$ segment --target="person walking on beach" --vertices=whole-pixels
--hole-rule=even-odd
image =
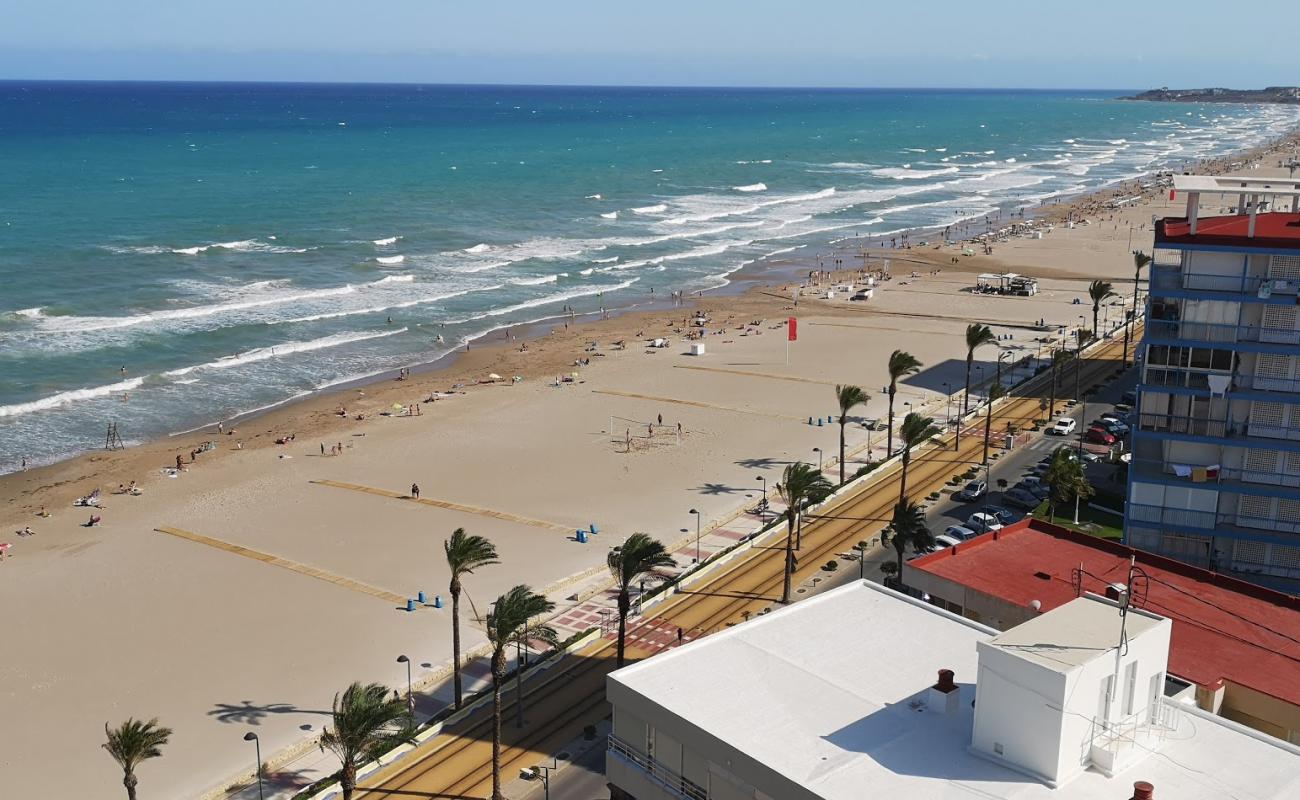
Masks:
[[[663,425],[663,417],[661,413],[657,415],[657,421],[658,425],[662,427]]]
[[[323,442],[321,442],[320,445],[320,452],[321,456],[325,456],[325,446]]]
[[[420,497],[420,489],[418,484],[413,483],[411,487],[411,495],[413,499],[418,500]]]

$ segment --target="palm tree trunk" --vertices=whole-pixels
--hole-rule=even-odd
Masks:
[[[900,503],[906,500],[906,494],[908,470],[910,462],[910,451],[905,444],[902,456],[902,469],[900,483]]]
[[[898,586],[901,589],[904,585],[902,578],[904,559],[904,549],[896,547],[897,561],[897,565],[898,569],[896,574]]]
[[[795,550],[799,552],[802,548],[802,525],[803,519],[802,514],[800,511],[796,524],[796,539]]]
[[[964,395],[963,396],[962,415],[964,416],[968,411],[970,383],[970,378],[973,361],[973,351],[968,351],[968,356],[966,361]]]
[[[984,435],[983,462],[986,466],[989,462],[989,448],[991,421],[992,400],[990,399],[986,409],[986,418]]]
[[[128,800],[136,800],[136,788],[138,780],[132,771],[126,771],[124,774],[123,783],[127,793]]]
[[[845,481],[846,440],[846,429],[845,416],[841,413],[840,420],[839,467],[839,483],[842,485]]]
[[[502,718],[501,699],[501,685],[504,675],[504,650],[499,649],[493,654],[492,667],[493,708],[491,769],[492,775],[492,800],[505,800],[501,786],[501,722]]]
[[[793,566],[793,553],[794,517],[787,509],[787,517],[788,527],[786,549],[786,559],[783,583],[783,591],[781,603],[787,605],[790,601]]]
[[[1099,309],[1099,304],[1094,304],[1093,313],[1093,323],[1094,321],[1093,329],[1094,339],[1100,340],[1102,337],[1098,327]]]
[[[1057,386],[1058,363],[1057,359],[1053,356],[1051,368],[1051,382],[1049,407],[1047,417],[1049,425],[1055,413],[1055,406]]]
[[[889,398],[887,436],[887,441],[886,460],[894,454],[892,448],[894,421],[895,416],[894,407],[894,402],[896,391],[894,383],[891,381],[888,394]]]
[[[459,710],[462,706],[461,644],[459,622],[459,604],[460,590],[458,584],[453,582],[449,589],[452,605],[453,664],[454,702],[454,708]]]
[[[340,776],[340,784],[343,800],[351,800],[354,791],[356,786],[356,777],[357,769],[355,763],[350,760],[343,765]]]
[[[618,612],[619,616],[617,646],[617,666],[622,667],[625,662],[625,648],[626,622],[630,607],[630,600],[627,586],[621,586],[618,596]]]

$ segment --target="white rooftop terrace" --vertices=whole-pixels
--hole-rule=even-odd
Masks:
[[[894,797],[918,800],[1001,798],[1008,800],[1128,800],[1134,780],[1154,783],[1157,798],[1196,800],[1300,798],[1300,750],[1188,707],[1176,715],[1178,726],[1156,753],[1111,779],[1092,769],[1056,788],[970,752],[978,643],[997,639],[995,631],[868,582],[856,582],[617,671],[610,676],[610,698],[617,708],[621,694],[634,693],[735,751],[757,761],[804,790],[826,800],[859,800],[864,797]],[[962,701],[951,715],[925,705],[939,669],[953,669]]]

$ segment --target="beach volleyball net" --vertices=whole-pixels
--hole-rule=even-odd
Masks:
[[[611,415],[608,429],[612,442],[617,450],[624,452],[632,452],[662,446],[675,446],[681,443],[682,430],[677,423],[665,420],[662,424],[656,420],[641,420]]]

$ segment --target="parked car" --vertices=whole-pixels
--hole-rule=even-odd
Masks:
[[[1057,420],[1046,432],[1050,434],[1061,436],[1066,436],[1074,432],[1077,426],[1077,422],[1073,419],[1068,417],[1064,417]]]
[[[1102,419],[1110,419],[1115,420],[1124,424],[1127,426],[1131,426],[1131,414],[1118,411],[1104,412],[1100,415]]]
[[[1122,404],[1130,406],[1136,404],[1136,394],[1135,390],[1128,390],[1121,395],[1120,402]]]
[[[1101,418],[1091,423],[1090,427],[1103,429],[1117,437],[1121,437],[1125,435],[1129,432],[1129,427],[1115,419]]]
[[[1038,499],[1039,503],[1050,495],[1050,490],[1046,484],[1040,482],[1033,476],[1028,476],[1012,488],[1023,491]],[[1036,481],[1031,483],[1031,480]]]
[[[1008,491],[1003,494],[1003,502],[1011,506],[1029,511],[1038,507],[1042,502],[1037,496],[1026,489],[1017,487]]]
[[[934,537],[934,540],[936,544],[936,550],[948,547],[952,547],[961,543],[961,541],[945,534],[942,534]]]
[[[942,535],[959,540],[965,540],[973,538],[979,534],[971,528],[960,525],[951,525],[947,527]]]
[[[969,517],[964,526],[980,533],[999,530],[1003,527],[1001,522],[994,516],[985,512],[976,512]]]
[[[1019,521],[1024,518],[1023,514],[999,506],[991,505],[985,505],[982,510],[986,513],[993,515],[1005,526]]]
[[[969,483],[961,490],[954,495],[956,499],[964,501],[974,501],[979,499],[987,493],[987,483],[981,480],[976,480]]]
[[[1103,428],[1091,427],[1083,436],[1084,440],[1091,443],[1107,445],[1112,445],[1117,441],[1117,437]]]

